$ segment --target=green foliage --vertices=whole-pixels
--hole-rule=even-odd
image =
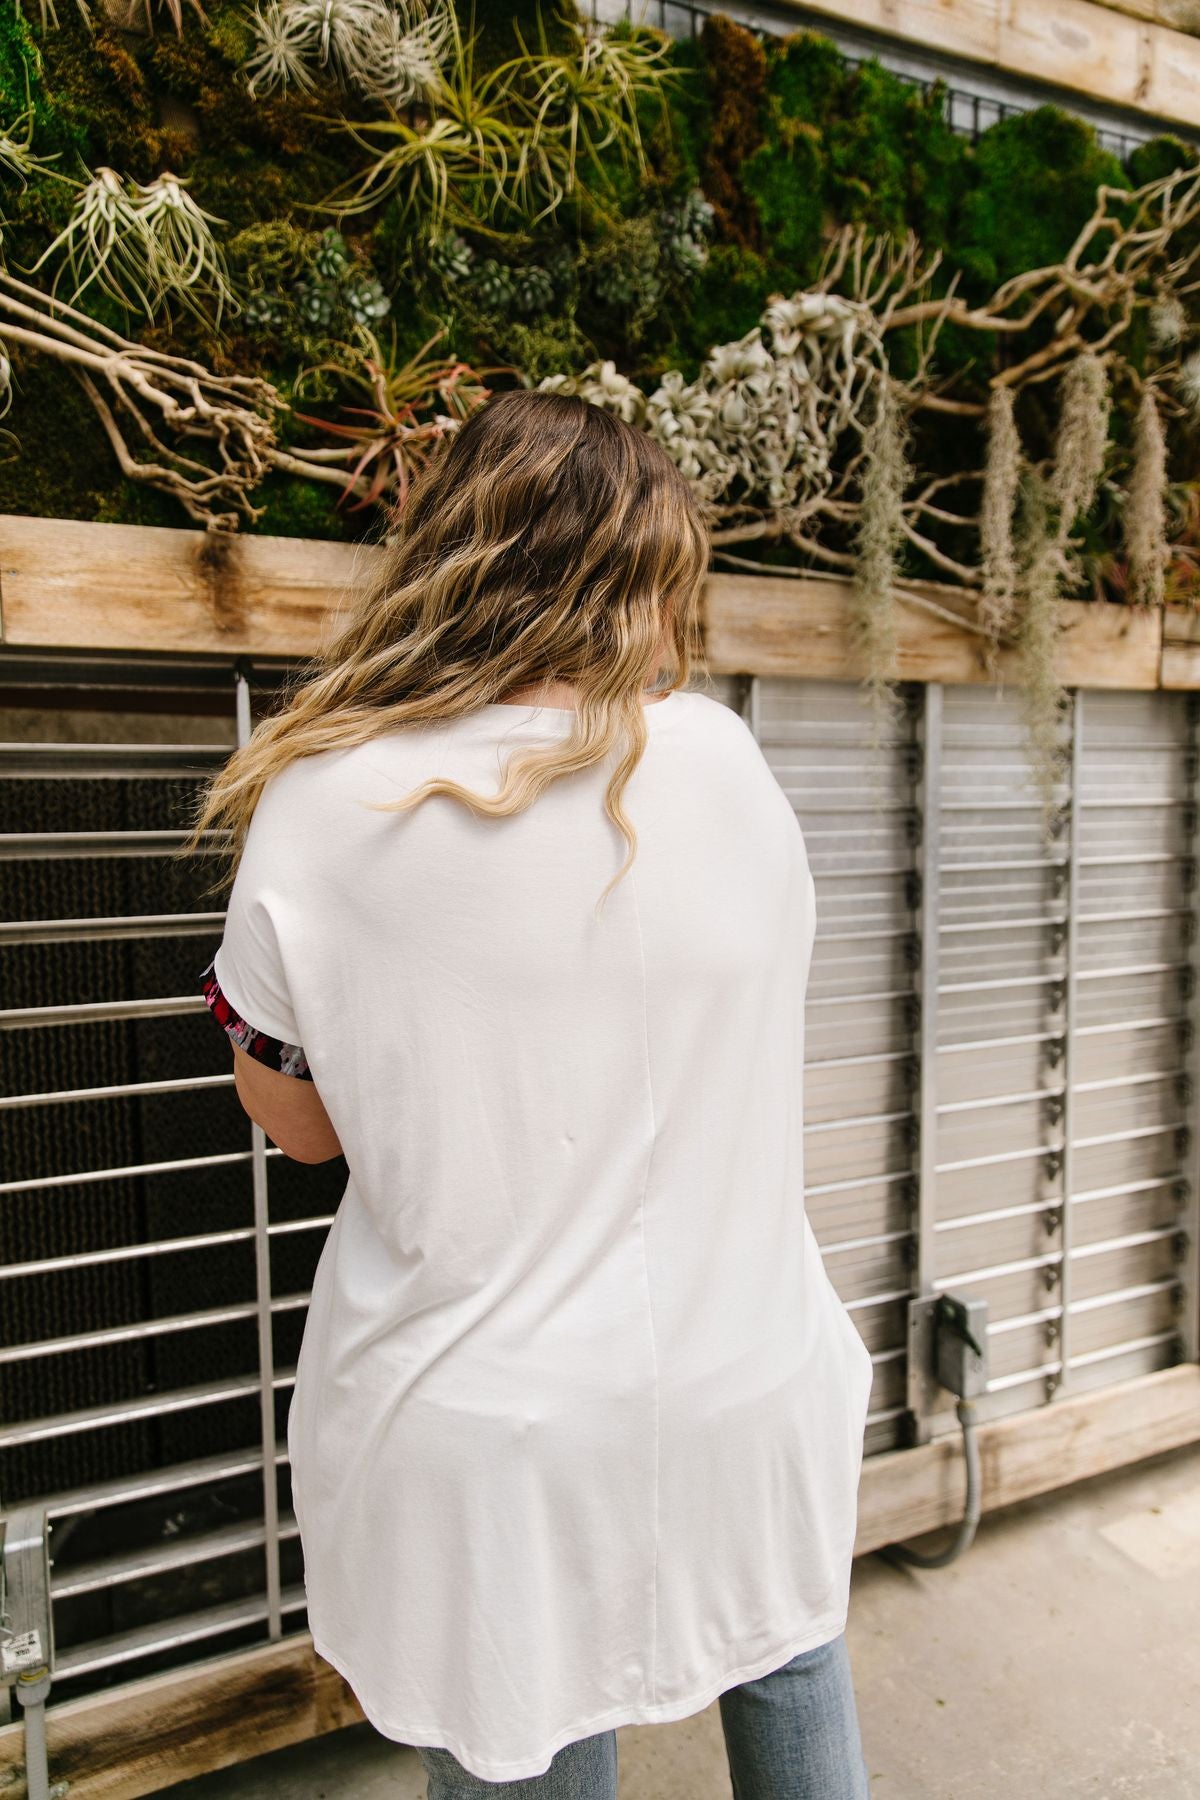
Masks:
[[[930,247],[946,245],[970,150],[946,121],[941,87],[924,93],[871,61],[850,68],[828,40],[805,30],[782,41],[768,56],[765,140],[743,169],[744,185],[757,204],[764,240],[774,257],[799,279],[817,263],[827,227],[833,223],[861,223],[872,231],[897,235],[913,228]]]
[[[998,122],[981,136],[972,159],[973,182],[959,204],[952,234],[952,253],[976,292],[987,292],[1012,275],[1060,261],[1091,214],[1098,184],[1127,188],[1132,184],[1117,158],[1101,148],[1090,125],[1054,107],[1045,105],[1027,114]]]
[[[96,7],[91,34],[72,5],[60,5],[58,29],[31,28],[16,5],[0,5],[0,129],[15,125],[30,97],[34,156],[57,159],[52,174],[0,175],[4,254],[10,269],[29,268],[67,224],[78,184],[107,166],[129,185],[176,174],[213,223],[238,305],[219,321],[156,318],[136,333],[154,348],[194,355],[217,371],[264,374],[287,396],[337,405],[366,332],[386,314],[402,360],[443,332],[445,354],[531,382],[608,358],[644,385],[673,368],[692,381],[713,345],[735,342],[756,327],[768,297],[810,285],[832,229],[848,223],[898,235],[911,228],[980,294],[1010,274],[1059,259],[1091,212],[1097,183],[1131,186],[1195,161],[1195,149],[1167,134],[1137,149],[1126,173],[1082,122],[1051,106],[990,128],[975,146],[949,129],[941,89],[923,92],[869,60],[852,68],[829,40],[809,30],[766,41],[725,16],[710,15],[699,36],[665,44],[669,105],[655,81],[631,91],[627,132],[608,138],[610,119],[585,84],[572,87],[563,59],[579,49],[572,0],[463,0],[457,15],[481,79],[513,67],[524,47],[536,53],[568,125],[573,106],[588,133],[576,185],[547,216],[463,219],[438,243],[393,193],[339,223],[328,199],[358,182],[397,121],[366,98],[353,101],[318,72],[313,93],[249,94],[241,72],[257,41],[244,0],[214,0],[203,22],[188,9],[183,31],[121,32]],[[73,379],[18,355],[16,399],[6,424],[20,439],[21,454],[0,465],[0,509],[178,523],[171,503],[120,477],[100,427]],[[261,530],[327,536],[358,532],[370,521],[335,511],[336,487],[275,476],[264,486]],[[997,346],[949,327],[939,340],[937,370],[959,375],[957,394],[984,400]],[[970,426],[944,415],[914,422],[916,460],[933,472],[963,467]],[[1030,390],[1018,399],[1020,436],[1033,460],[1050,456],[1058,416],[1052,392]],[[115,329],[129,328],[119,309],[91,290],[84,304]],[[888,345],[893,374],[903,380],[915,347],[898,334]],[[1129,337],[1135,367],[1153,359],[1145,320]],[[339,227],[340,262],[329,264],[332,226]],[[343,131],[348,105],[361,131]],[[421,131],[419,107],[402,123]]]

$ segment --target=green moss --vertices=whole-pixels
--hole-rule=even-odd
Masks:
[[[781,41],[768,55],[765,139],[743,166],[743,184],[757,205],[765,246],[779,268],[781,280],[799,287],[814,277],[829,230],[849,223],[898,236],[912,228],[930,247],[945,245],[969,150],[944,119],[944,93],[936,86],[926,94],[869,61],[855,69],[848,66],[828,40],[806,30]]]
[[[1178,170],[1195,167],[1200,155],[1196,147],[1171,134],[1163,134],[1135,147],[1128,160],[1128,173],[1133,186],[1139,186],[1162,178]]]
[[[743,185],[742,168],[763,142],[767,59],[763,46],[750,31],[718,13],[707,17],[701,35],[708,82],[709,119],[708,136],[701,164],[702,184],[707,198],[715,209],[718,232],[724,240],[750,248],[761,248],[762,230],[757,208]]]
[[[345,540],[365,536],[374,517],[347,513],[337,507],[339,490],[330,484],[284,475],[271,475],[255,495],[255,504],[265,507],[263,516],[250,528],[255,535]]]
[[[954,255],[975,292],[986,292],[1016,273],[1054,264],[1064,256],[1093,209],[1098,184],[1127,188],[1131,182],[1117,159],[1101,147],[1091,126],[1053,106],[1044,106],[1021,116],[1001,121],[982,134],[973,157],[975,180],[957,209],[953,233]]]
[[[763,256],[736,245],[714,245],[706,266],[695,279],[691,292],[691,307],[676,320],[675,342],[677,365],[692,380],[709,350],[715,345],[736,340],[757,326],[771,287],[768,265]]]

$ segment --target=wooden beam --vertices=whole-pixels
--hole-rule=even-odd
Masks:
[[[373,576],[381,552],[323,541],[228,536],[201,532],[0,515],[0,645],[27,647],[268,655],[300,659],[316,654],[351,588]],[[854,681],[861,678],[848,635],[848,585],[841,580],[715,574],[707,583],[703,612],[708,663],[714,674],[749,673]],[[1058,669],[1067,685],[1137,689],[1158,686],[1162,661],[1162,614],[1116,605],[1066,603]],[[986,680],[980,637],[971,627],[974,602],[966,592],[932,585],[913,587],[900,609],[898,673],[904,679],[960,684]],[[1012,657],[1004,656],[998,670],[1004,680],[1013,675]]]
[[[48,1708],[47,1723],[52,1785],[66,1780],[71,1800],[135,1800],[196,1775],[212,1772],[361,1721],[363,1715],[343,1679],[315,1653],[307,1633],[280,1642],[112,1688]],[[0,1789],[6,1800],[27,1800],[22,1723],[0,1728]]]
[[[1171,25],[1088,0],[903,0],[792,0],[806,12],[864,28],[891,39],[973,61],[1154,117],[1194,127],[1200,95],[1200,39]]]
[[[1163,641],[1160,684],[1166,690],[1192,690],[1200,688],[1200,610],[1179,606],[1167,606],[1163,616]]]
[[[360,1721],[362,1714],[344,1681],[315,1654],[307,1634],[283,1642],[205,1662],[50,1707],[48,1733],[52,1781],[69,1780],[70,1800],[137,1800],[164,1787]],[[977,1427],[982,1469],[982,1508],[984,1513],[1200,1440],[1200,1365],[1188,1363],[987,1422]],[[955,1523],[962,1515],[966,1487],[961,1438],[956,1430],[925,1445],[865,1458],[858,1500],[857,1555]],[[25,1800],[22,1725],[0,1728],[0,1791],[7,1800]]]
[[[379,551],[332,542],[0,515],[0,641],[3,645],[296,656],[314,655],[348,588],[367,577],[378,561]]]
[[[976,1427],[981,1463],[982,1509],[985,1513],[1200,1441],[1200,1363],[1183,1363],[1099,1389],[1069,1395],[1033,1409],[1012,1413]],[[956,1430],[929,1443],[865,1458],[860,1488],[855,1555],[960,1521],[965,1502],[965,1472],[961,1433]]]
[[[707,659],[714,675],[742,673],[853,681],[863,672],[852,651],[849,632],[849,590],[846,582],[722,575],[710,576],[705,595],[704,630]],[[1064,684],[1088,688],[1151,689],[1159,684],[1163,619],[1158,611],[1119,605],[1064,602],[1057,668]],[[974,602],[965,592],[931,586],[913,586],[899,607],[897,672],[901,679],[955,684],[986,683],[982,638],[970,628]],[[1014,676],[1014,657],[1006,651],[999,659],[998,674],[1006,681]],[[965,622],[960,626],[945,614],[958,614]]]

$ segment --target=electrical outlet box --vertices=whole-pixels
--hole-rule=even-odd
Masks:
[[[928,1422],[949,1410],[955,1398],[970,1399],[986,1393],[988,1380],[987,1331],[987,1302],[955,1294],[925,1294],[908,1301],[908,1357],[909,1407],[915,1420]]]
[[[44,1508],[29,1507],[16,1509],[0,1521],[0,1566],[3,1576],[3,1592],[0,1615],[0,1687],[34,1679],[52,1668],[54,1649],[50,1591],[49,1526]]]
[[[985,1300],[942,1295],[943,1308],[934,1316],[934,1375],[939,1384],[958,1397],[970,1399],[984,1393],[987,1387],[987,1304]]]

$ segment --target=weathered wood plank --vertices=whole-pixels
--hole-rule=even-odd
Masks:
[[[1200,688],[1200,610],[1182,606],[1170,606],[1163,610],[1163,644],[1160,685],[1169,690],[1192,690]]]
[[[0,516],[0,644],[31,647],[259,654],[302,658],[316,653],[351,586],[369,577],[381,552],[318,541],[220,536],[201,532]],[[752,673],[854,681],[862,676],[850,646],[845,582],[718,574],[707,583],[704,607],[706,653],[713,674]],[[1072,603],[1064,605],[1059,671],[1069,685],[1134,689],[1159,684],[1162,615],[1145,609]],[[901,608],[897,674],[907,680],[976,683],[986,680],[980,636],[969,629],[972,598],[951,588],[916,587]],[[1012,657],[1001,657],[1000,678],[1013,675]]]
[[[1155,7],[1155,19],[1091,0],[910,0],[899,6],[895,0],[793,0],[805,12],[869,29],[897,40],[959,56],[1162,118],[1193,124],[1200,85],[1200,39],[1173,27],[1193,17],[1181,0]]]
[[[841,582],[713,575],[706,588],[704,614],[706,654],[713,674],[745,673],[836,680],[859,680],[863,672],[850,643],[847,586]],[[1158,686],[1161,657],[1162,616],[1153,610],[1086,603],[1064,603],[1057,668],[1064,684],[1092,688],[1145,689]],[[962,684],[987,682],[982,638],[939,614],[949,610],[969,619],[973,607],[969,596],[933,586],[912,589],[912,598],[899,608],[897,672],[901,679]],[[998,663],[999,678],[1010,681],[1015,673],[1013,653],[1003,651]],[[920,601],[931,601],[940,611],[931,613]]]
[[[138,1800],[167,1786],[360,1722],[363,1714],[343,1679],[316,1654],[306,1633],[280,1643],[205,1662],[58,1705],[48,1710],[48,1747],[53,1782],[68,1781],[71,1800]],[[23,1727],[19,1723],[0,1729],[0,1789],[7,1800],[28,1800],[23,1765]]]
[[[1033,1410],[1014,1413],[976,1427],[981,1461],[982,1509],[985,1513],[1173,1449],[1200,1442],[1200,1363],[1183,1363],[1102,1389],[1067,1396]],[[885,1453],[865,1459],[859,1497],[856,1555],[959,1521],[966,1497],[961,1435],[957,1432],[924,1445]]]
[[[96,524],[80,521],[0,516],[0,642],[11,645],[303,656],[314,653],[346,587],[363,576],[379,552],[325,541],[243,536],[167,528]]]
[[[199,1664],[52,1707],[48,1724],[52,1780],[69,1780],[71,1800],[136,1800],[171,1784],[358,1722],[362,1715],[345,1682],[313,1652],[310,1638],[298,1635],[278,1644]],[[1187,1363],[978,1426],[984,1513],[1200,1440],[1200,1365]],[[966,1496],[961,1437],[954,1432],[930,1444],[866,1458],[858,1499],[857,1555],[958,1522]],[[0,1729],[0,1790],[7,1800],[27,1800],[23,1774],[22,1728],[19,1724]]]

